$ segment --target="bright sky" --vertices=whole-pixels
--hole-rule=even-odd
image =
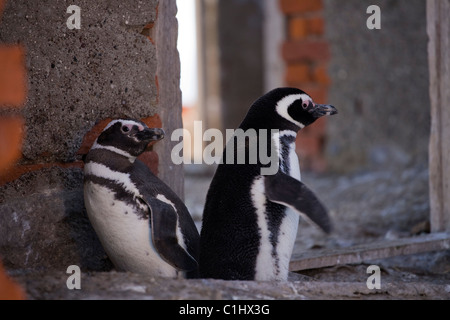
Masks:
[[[197,67],[196,18],[195,0],[176,0],[178,11],[177,16],[179,28],[178,33],[178,50],[180,54],[181,66],[181,85],[183,106],[187,106],[192,107],[197,103],[198,93]]]

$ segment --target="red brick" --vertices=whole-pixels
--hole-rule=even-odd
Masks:
[[[160,117],[157,113],[153,116],[147,117],[140,120],[143,122],[150,128],[162,128],[162,122]]]
[[[282,12],[286,14],[292,14],[309,12],[321,10],[323,7],[322,1],[320,0],[280,0],[280,7]]]
[[[293,18],[289,19],[289,35],[290,39],[295,40],[300,40],[305,38],[308,34],[308,21],[304,18],[298,17]]]
[[[0,186],[4,185],[13,181],[19,178],[24,174],[30,172],[37,171],[42,169],[55,167],[68,168],[83,168],[84,164],[81,160],[69,163],[42,163],[27,165],[22,165],[14,166],[9,169],[0,176]]]
[[[306,40],[302,41],[288,41],[283,44],[282,49],[282,55],[284,60],[289,63],[302,62],[324,62],[329,60],[330,56],[329,46],[326,41],[318,40]]]
[[[3,11],[4,5],[6,1],[4,0],[0,0],[0,19],[1,19]]]
[[[297,146],[296,151],[299,157],[302,169],[311,170],[317,172],[323,172],[326,170],[327,166],[326,160],[323,156],[324,138],[311,137],[302,135],[303,129],[300,133],[297,138],[296,145]]]
[[[319,155],[322,153],[322,148],[321,139],[317,137],[303,135],[301,131],[300,132],[296,141],[296,148],[299,153],[300,154],[304,156]]]
[[[23,46],[0,46],[0,105],[11,107],[20,107],[25,103],[26,97],[26,82],[25,59],[25,54]]]
[[[26,299],[25,293],[21,287],[8,277],[2,265],[1,260],[0,263],[0,300],[22,300]]]
[[[78,151],[77,154],[82,155],[87,154],[97,138],[106,126],[112,120],[111,118],[107,118],[107,119],[102,120],[95,125],[90,131],[86,133],[83,139],[81,146]]]
[[[320,36],[324,34],[324,21],[322,17],[305,18],[303,17],[291,17],[288,22],[289,30],[289,38],[292,40],[303,40],[309,36]]]
[[[162,122],[160,117],[157,113],[156,115],[141,119],[149,128],[162,128]],[[150,142],[149,147],[153,146],[154,144],[158,142],[159,141],[153,141],[155,142]]]
[[[329,85],[331,81],[328,75],[328,72],[326,64],[322,63],[317,65],[313,68],[312,69],[312,78],[314,82],[320,84],[325,85]]]
[[[325,26],[324,19],[321,17],[314,17],[316,18],[312,18],[308,19],[308,25],[307,23],[308,29],[308,34],[315,35],[323,35],[324,33]]]
[[[138,157],[138,159],[145,163],[150,169],[153,173],[153,174],[157,176],[159,172],[158,169],[159,162],[159,158],[157,153],[153,151],[146,151]]]
[[[304,138],[305,137],[317,138],[322,139],[324,136],[325,138],[326,130],[327,117],[322,117],[314,122],[314,123],[301,130],[301,134]]]
[[[0,174],[5,174],[5,171],[11,167],[21,156],[21,147],[24,134],[24,119],[20,116],[5,116],[0,119]]]
[[[309,133],[311,136],[321,138],[325,136],[326,134],[327,117],[322,117],[315,121],[314,123],[307,127],[309,129]]]
[[[286,70],[285,82],[289,85],[293,83],[303,83],[311,81],[310,71],[310,67],[308,64],[304,63],[294,63],[296,64],[291,64],[287,65]]]
[[[328,95],[328,87],[319,85],[303,85],[300,89],[306,92],[312,98],[315,103],[323,104],[327,103]]]

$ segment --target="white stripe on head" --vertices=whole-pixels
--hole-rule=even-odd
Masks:
[[[91,149],[105,149],[126,157],[131,161],[129,162],[134,162],[136,158],[137,157],[133,156],[127,152],[118,148],[112,146],[104,145],[98,143],[98,139],[96,139]],[[118,120],[113,120],[107,124],[103,130],[103,133],[117,123],[121,123],[122,127],[124,125],[132,126],[131,127],[136,125],[140,131],[145,130],[144,126],[140,123],[136,121],[132,120],[116,119]]]
[[[144,130],[144,126],[140,123],[133,120],[116,119],[118,120],[113,120],[105,127],[103,131],[105,131],[115,124],[119,122],[123,125],[130,125],[134,126],[134,125],[138,126],[138,127],[140,131]]]
[[[303,129],[305,126],[291,117],[288,112],[288,108],[297,100],[302,99],[302,102],[307,101],[312,101],[311,97],[310,97],[306,94],[294,94],[285,97],[278,102],[276,106],[276,110],[279,115]]]

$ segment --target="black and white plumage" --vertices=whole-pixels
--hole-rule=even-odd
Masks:
[[[180,271],[183,276],[198,277],[199,235],[195,225],[185,205],[167,185],[153,174],[142,161],[136,158],[145,151],[149,143],[164,138],[164,130],[157,128],[148,128],[143,122],[131,120],[113,120],[107,125],[90,150],[85,160],[84,198],[88,216],[107,254],[117,269],[144,274],[150,276],[177,277]]]
[[[223,163],[219,164],[207,194],[201,233],[199,270],[201,277],[231,280],[286,280],[288,276],[289,264],[297,232],[300,214],[315,223],[326,232],[331,231],[331,223],[324,207],[312,192],[301,181],[298,158],[295,152],[295,142],[298,131],[323,116],[338,113],[333,106],[315,104],[309,95],[299,89],[291,88],[278,88],[259,98],[251,107],[239,128],[245,131],[251,129],[258,133],[261,128],[273,132],[269,141],[277,146],[279,163],[278,172],[273,175],[261,175],[261,168],[266,166],[259,161],[255,164],[229,164],[225,159],[230,143],[226,146],[223,155]],[[250,148],[256,146],[246,141],[244,146],[237,147],[234,151],[244,149],[247,154]]]

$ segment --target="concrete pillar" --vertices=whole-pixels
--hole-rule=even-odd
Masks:
[[[198,61],[199,89],[199,95],[200,119],[205,123],[204,130],[211,128],[216,128],[223,131],[221,118],[222,114],[221,107],[221,94],[220,81],[221,77],[220,54],[218,31],[218,24],[219,8],[218,4],[219,0],[197,0],[198,32],[198,51],[199,57]]]
[[[79,0],[75,2],[81,11],[79,28],[69,28],[66,23],[73,12],[66,13],[73,1],[53,0],[45,1],[7,0],[4,6],[0,24],[0,43],[21,45],[24,49],[27,89],[26,100],[23,107],[8,111],[23,116],[25,132],[19,161],[5,173],[0,173],[0,256],[7,269],[54,269],[64,272],[70,264],[89,270],[108,270],[111,266],[87,218],[83,200],[83,156],[89,148],[88,142],[96,138],[98,126],[112,118],[125,117],[146,120],[156,126],[162,125],[168,134],[165,139],[157,143],[149,157],[149,165],[159,165],[159,176],[181,195],[183,186],[182,167],[174,166],[171,160],[170,132],[181,127],[181,96],[179,86],[179,60],[176,48],[177,30],[175,0],[125,1],[121,0],[101,1]],[[7,115],[7,111],[0,113],[0,122]]]
[[[159,177],[165,182],[183,199],[184,197],[184,171],[182,165],[174,165],[171,159],[171,152],[177,141],[173,142],[169,139],[173,130],[183,127],[181,114],[182,110],[180,83],[180,63],[179,54],[177,48],[178,24],[175,16],[177,12],[176,0],[160,0],[158,8],[158,16],[155,27],[155,43],[156,47],[158,96],[158,113],[161,117],[162,123],[166,133],[165,139],[159,143],[155,145],[155,150],[159,156]]]
[[[429,150],[430,182],[430,211],[431,228],[433,232],[445,231],[450,232],[450,53],[450,18],[448,14],[450,11],[450,0],[427,0],[427,26],[429,38],[428,50],[429,54],[430,86],[431,108],[431,132]]]
[[[233,129],[239,126],[252,103],[264,93],[264,78],[263,31],[264,1],[256,0],[219,0],[218,12],[219,16],[218,21],[221,75],[221,83],[220,88],[222,105],[223,125],[224,129]]]
[[[264,57],[264,83],[264,92],[267,92],[273,89],[284,85],[284,81],[285,63],[280,53],[280,49],[286,37],[285,33],[286,23],[285,17],[281,11],[278,0],[264,0],[264,12],[263,33],[264,51],[263,49]]]

